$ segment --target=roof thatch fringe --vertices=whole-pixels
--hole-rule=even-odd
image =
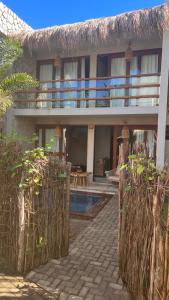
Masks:
[[[121,38],[125,36],[138,39],[143,38],[148,38],[151,36],[155,36],[162,35],[163,30],[169,28],[169,8],[165,5],[161,5],[152,8],[134,11],[111,17],[89,20],[84,22],[53,27],[31,31],[24,31],[17,37],[32,53],[40,48],[47,48],[50,50],[55,49],[55,53],[58,48],[63,51],[65,50],[81,49],[87,46],[105,46],[112,43],[113,39],[116,37]]]

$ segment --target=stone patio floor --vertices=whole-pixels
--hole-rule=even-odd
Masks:
[[[116,196],[112,196],[112,198],[95,219],[91,222],[89,222],[84,225],[84,221],[77,220],[73,222],[73,227],[78,225],[78,229],[75,235],[70,246],[69,256],[56,260],[51,260],[48,264],[40,266],[40,267],[30,273],[27,278],[49,292],[57,294],[60,300],[84,300],[127,300],[131,298],[123,286],[118,273],[118,255],[117,251],[118,231],[118,201]]]

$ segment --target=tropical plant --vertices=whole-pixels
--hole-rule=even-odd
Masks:
[[[15,92],[20,89],[22,90],[27,89],[31,87],[35,87],[38,85],[37,81],[32,78],[33,77],[26,73],[12,73],[12,67],[13,65],[17,60],[19,58],[23,55],[23,50],[19,42],[16,41],[10,38],[1,38],[0,41],[0,120],[2,117],[7,109],[12,103],[12,98]]]

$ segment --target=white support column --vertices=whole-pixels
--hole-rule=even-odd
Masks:
[[[169,31],[168,31],[163,34],[162,59],[161,72],[160,97],[159,108],[158,121],[158,125],[157,146],[157,165],[160,169],[164,166],[165,162],[165,134],[166,130],[167,112],[167,108],[168,88],[168,83],[169,63],[168,51],[169,47]]]
[[[88,127],[88,131],[87,148],[87,172],[88,172],[92,173],[90,177],[90,181],[92,181],[93,177],[94,161],[94,148],[95,132],[95,126],[93,125],[89,125]]]
[[[168,56],[169,50],[169,31],[165,32],[164,32],[163,36],[162,55],[161,76],[160,93],[158,121],[158,125],[157,146],[157,167],[161,168],[164,167],[165,163],[165,148],[166,144],[165,139],[166,130],[167,114],[168,86],[169,74],[169,54]]]

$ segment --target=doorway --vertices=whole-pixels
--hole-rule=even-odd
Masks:
[[[55,125],[38,125],[36,129],[38,139],[36,142],[36,147],[42,147],[46,152],[51,153],[55,153],[61,158],[65,159],[66,161],[71,162],[72,166],[76,166],[81,167],[82,171],[86,171],[87,167],[87,136],[88,130],[87,126],[69,126],[63,125],[59,127]],[[59,128],[59,136],[57,132]]]
[[[113,131],[113,127],[111,126],[96,126],[95,131],[95,143],[94,162],[94,179],[95,181],[99,181],[105,178],[105,171],[110,170],[111,170],[112,160],[112,143]]]
[[[87,169],[87,133],[88,131],[87,126],[67,126],[66,128],[65,135],[66,149],[66,153],[67,161],[71,162],[72,166],[76,167],[80,167],[81,170],[85,172]]]

